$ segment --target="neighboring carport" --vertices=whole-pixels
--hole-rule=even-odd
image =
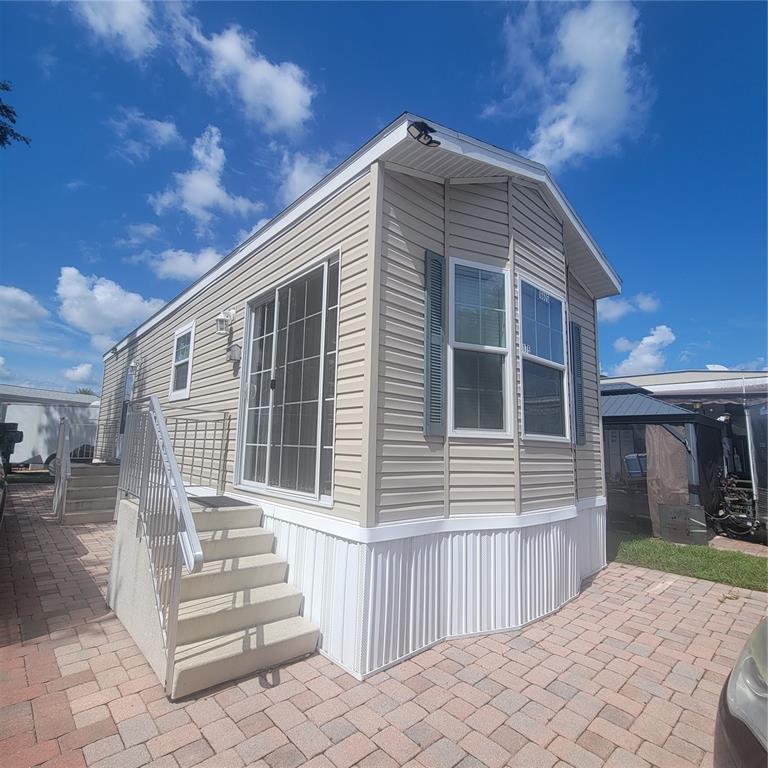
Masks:
[[[687,543],[707,543],[707,517],[717,517],[720,504],[720,476],[722,468],[722,425],[717,421],[690,410],[658,400],[642,387],[619,382],[602,385],[601,390],[607,497],[608,524],[631,532],[649,534]]]

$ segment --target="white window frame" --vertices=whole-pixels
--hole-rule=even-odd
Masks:
[[[511,288],[512,284],[510,268],[488,264],[484,261],[450,257],[448,261],[448,280],[449,284],[447,310],[448,316],[447,399],[448,437],[460,438],[509,439],[514,438],[515,426],[513,395],[514,391],[513,382],[515,367],[513,344],[514,337]],[[504,355],[502,392],[504,400],[503,406],[504,430],[488,430],[456,428],[454,408],[454,365],[453,361],[455,349],[500,354]],[[455,341],[455,266],[465,266],[480,270],[499,273],[504,276],[505,303],[505,339],[506,343],[505,347],[486,346]]]
[[[525,274],[517,274],[518,318],[518,341],[520,352],[520,406],[523,437],[531,440],[564,443],[571,443],[571,424],[569,358],[569,337],[567,303],[565,295],[547,286]],[[524,366],[522,362],[526,360],[561,371],[563,376],[564,435],[550,435],[528,432],[525,426],[525,397]],[[564,363],[560,364],[525,351],[525,347],[523,339],[523,315],[522,286],[523,282],[561,302],[563,337],[563,351]]]
[[[195,333],[195,322],[194,320],[178,328],[174,332],[171,361],[171,368],[168,400],[175,401],[189,399],[190,395],[194,351]],[[189,357],[187,358],[188,366],[186,386],[182,389],[174,390],[175,373],[177,365],[186,361],[176,362],[176,351],[178,339],[188,333],[190,333],[190,342]]]
[[[235,464],[235,488],[283,499],[310,501],[328,508],[333,507],[334,467],[337,415],[336,410],[339,363],[339,339],[341,296],[341,249],[337,247],[291,273],[268,289],[260,292],[245,302],[242,364],[240,374],[240,387]],[[272,367],[274,371],[277,342],[277,326],[278,316],[277,295],[279,290],[304,277],[321,266],[324,270],[323,297],[323,310],[321,324],[321,361],[319,374],[318,445],[316,464],[317,489],[315,493],[306,493],[269,485],[269,456],[265,473],[266,482],[260,483],[244,479],[245,443],[247,428],[247,397],[252,335],[252,313],[255,308],[268,301],[275,300],[272,352]],[[332,496],[320,495],[319,473],[322,444],[322,396],[324,385],[325,329],[327,309],[328,269],[335,258],[339,266],[339,280],[336,339],[336,357],[333,405],[334,415],[334,425],[331,482]],[[269,409],[273,406],[274,393],[270,391]],[[271,418],[267,440],[271,445]]]

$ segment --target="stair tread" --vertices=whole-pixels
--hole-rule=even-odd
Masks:
[[[279,564],[286,563],[285,559],[278,556],[273,553],[266,553],[205,561],[201,570],[194,574],[185,574],[182,579],[199,578],[203,575],[212,575],[231,572],[264,565]]]
[[[198,537],[201,542],[217,542],[255,536],[273,535],[271,531],[262,527],[249,526],[245,528],[219,529],[207,531],[198,531]]]
[[[202,598],[195,598],[181,602],[179,606],[179,619],[186,619],[216,613],[222,611],[252,607],[256,608],[264,602],[284,597],[296,596],[301,594],[296,588],[284,582],[274,584],[231,591],[226,593]]]
[[[320,631],[316,626],[303,617],[298,616],[251,627],[221,636],[191,643],[177,646],[175,656],[176,660],[175,665],[176,673],[202,666],[206,664],[242,655],[247,652],[282,643],[294,637]]]
[[[198,532],[203,532],[217,530],[230,530],[257,527],[261,526],[263,511],[258,507],[251,506],[247,507],[215,508],[194,507],[192,512]]]

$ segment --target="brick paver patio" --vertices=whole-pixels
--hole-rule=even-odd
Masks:
[[[168,768],[308,765],[327,768],[408,766],[430,768],[501,766],[573,768],[710,765],[714,711],[721,686],[743,642],[766,609],[766,595],[614,563],[597,575],[580,596],[556,614],[517,633],[484,635],[445,642],[361,683],[320,655],[172,704],[130,637],[104,603],[112,539],[112,525],[60,526],[50,519],[51,486],[12,486],[0,543],[0,763],[6,768],[33,766],[120,768]]]

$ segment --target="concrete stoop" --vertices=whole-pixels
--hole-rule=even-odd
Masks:
[[[114,464],[72,463],[71,474],[67,487],[63,523],[70,524],[109,522],[113,520],[116,500],[119,465]]]
[[[196,574],[185,574],[181,580],[176,653],[170,698],[177,699],[233,679],[287,662],[315,651],[319,640],[319,629],[301,615],[303,595],[287,583],[288,563],[272,552],[274,540],[272,532],[262,527],[262,510],[256,506],[207,506],[205,499],[192,500],[193,513],[205,560],[202,571]]]

